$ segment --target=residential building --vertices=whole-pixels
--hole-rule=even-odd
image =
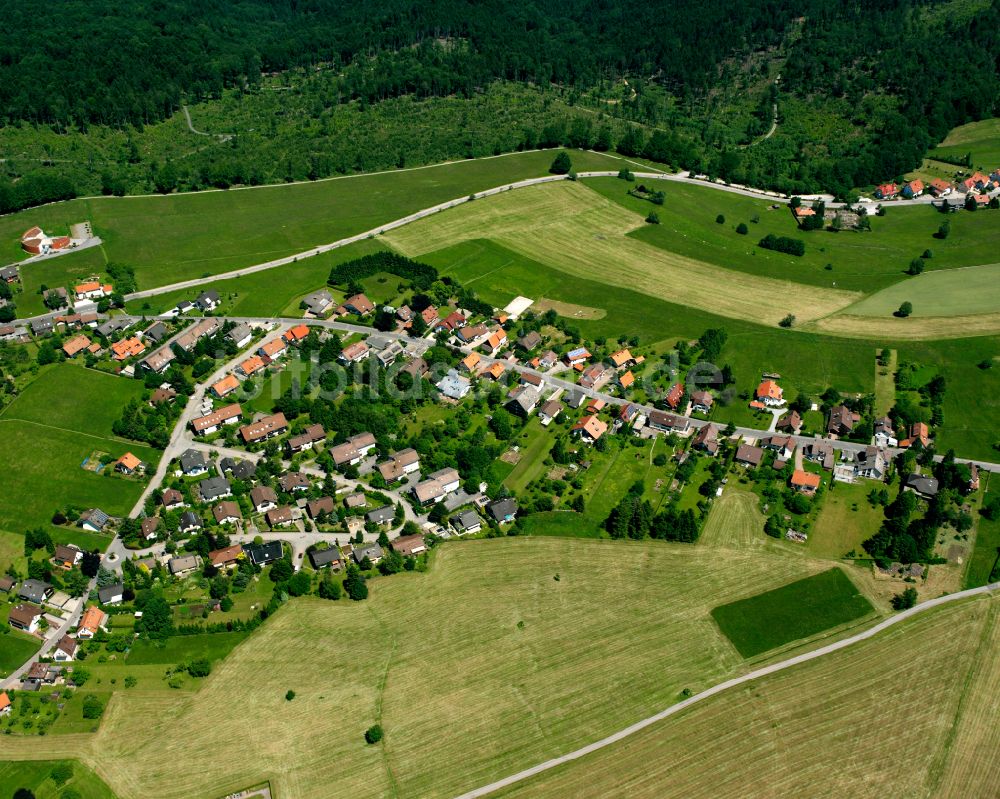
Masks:
[[[333,307],[334,299],[331,293],[325,289],[322,289],[305,296],[299,305],[314,316],[323,316]]]
[[[613,373],[602,364],[594,364],[585,368],[582,373],[578,382],[584,388],[594,390],[600,389],[609,380]]]
[[[517,501],[512,498],[505,498],[491,502],[487,506],[487,512],[497,523],[501,524],[513,521],[516,516],[518,508]]]
[[[300,434],[290,437],[286,443],[286,447],[292,454],[313,449],[314,445],[325,440],[326,436],[326,432],[321,424],[316,423],[309,426]]]
[[[140,366],[158,374],[164,373],[176,357],[169,347],[164,347],[155,351],[140,362]]]
[[[80,334],[65,342],[62,348],[65,354],[68,358],[72,358],[89,347],[91,343],[90,339],[86,335]]]
[[[735,462],[741,465],[751,468],[757,468],[761,463],[764,453],[762,448],[755,446],[744,444],[738,447],[735,457]]]
[[[664,400],[668,407],[674,410],[678,408],[685,393],[685,389],[683,384],[679,382],[672,385],[665,396]]]
[[[907,438],[899,442],[899,446],[903,448],[908,448],[917,444],[924,448],[928,447],[930,443],[929,429],[926,423],[918,422],[911,425],[909,430],[909,434]]]
[[[457,401],[463,399],[469,392],[472,386],[471,381],[467,378],[461,375],[454,369],[450,369],[442,380],[437,383],[437,388],[444,396]]]
[[[904,483],[904,489],[912,491],[926,499],[930,499],[937,495],[939,488],[939,484],[936,478],[915,473],[910,473],[907,477]]]
[[[868,446],[862,451],[857,453],[855,471],[858,476],[868,479],[881,481],[885,479],[888,469],[890,459],[886,451],[876,446]]]
[[[183,556],[173,557],[168,561],[168,569],[172,576],[183,576],[196,570],[200,564],[200,560],[197,555],[192,554]]]
[[[759,385],[756,390],[755,394],[757,402],[766,407],[778,407],[784,404],[783,391],[779,385],[773,380],[764,380]]]
[[[37,632],[40,621],[42,617],[42,609],[35,605],[23,603],[15,606],[9,611],[8,622],[11,627],[33,634]]]
[[[239,380],[234,374],[229,374],[224,377],[215,383],[211,388],[212,393],[219,398],[223,398],[239,388],[240,384]]]
[[[145,351],[146,347],[138,337],[132,337],[111,344],[112,356],[113,360],[122,361],[140,355]]]
[[[692,412],[698,412],[706,414],[710,413],[714,403],[714,399],[710,392],[703,390],[699,390],[691,393],[691,408]]]
[[[423,535],[415,534],[416,535],[401,536],[390,542],[392,549],[399,554],[405,557],[410,557],[418,555],[427,551],[427,547]]]
[[[218,307],[221,301],[218,292],[213,289],[202,292],[195,300],[194,305],[205,313],[213,311]]]
[[[19,598],[35,604],[41,604],[50,597],[54,593],[54,589],[52,585],[41,580],[28,578],[21,583],[18,594]]]
[[[559,400],[554,399],[546,402],[542,405],[537,414],[540,421],[543,426],[548,426],[562,411],[562,405]]]
[[[147,541],[152,541],[157,538],[162,521],[159,516],[150,516],[142,519],[141,524],[141,533],[143,538]]]
[[[221,426],[235,424],[240,421],[242,414],[242,407],[238,404],[231,404],[202,417],[195,418],[191,423],[192,430],[197,435],[211,435],[218,431]]]
[[[199,515],[190,510],[182,512],[179,524],[179,528],[180,532],[187,534],[195,533],[203,529],[203,522]]]
[[[118,604],[124,601],[124,583],[116,583],[98,589],[98,596],[99,602],[103,605]]]
[[[542,334],[535,330],[533,330],[517,339],[517,346],[526,352],[530,352],[542,343]]]
[[[377,444],[376,440],[373,434],[369,432],[364,432],[350,437],[343,443],[330,448],[329,452],[337,467],[351,466],[359,464]]]
[[[287,506],[280,506],[265,512],[265,518],[268,526],[272,528],[291,525],[294,521],[294,515],[291,507]]]
[[[390,484],[399,481],[409,474],[419,471],[420,465],[419,454],[412,447],[392,453],[389,461],[379,464],[378,469],[382,477]]]
[[[841,437],[849,435],[852,431],[855,425],[860,422],[861,416],[846,406],[842,404],[831,409],[827,426],[827,433],[832,436]]]
[[[481,346],[484,351],[491,356],[495,356],[501,349],[507,345],[507,336],[505,331],[501,328],[497,326],[490,334],[486,340]]]
[[[277,413],[263,418],[248,425],[241,427],[239,432],[242,439],[245,444],[257,443],[282,434],[288,430],[288,423],[283,413]]]
[[[283,357],[287,350],[286,342],[283,338],[279,337],[263,343],[258,349],[256,353],[265,358],[273,361]]]
[[[420,482],[413,487],[414,496],[421,505],[433,504],[441,501],[449,494],[458,490],[460,486],[460,476],[455,468],[445,468],[430,474],[427,479]]]
[[[184,497],[180,491],[169,487],[162,492],[160,501],[165,510],[173,510],[181,508],[185,506]]]
[[[340,552],[337,546],[330,546],[321,550],[318,549],[310,550],[309,556],[314,568],[317,569],[328,567],[335,571],[339,571],[343,566]]]
[[[95,605],[90,605],[83,613],[77,628],[77,638],[86,640],[91,639],[101,630],[106,629],[106,625],[108,617],[100,608]]]
[[[362,544],[354,545],[352,549],[351,556],[359,566],[366,558],[374,565],[378,563],[383,557],[383,551],[378,543]]]
[[[239,364],[235,370],[236,377],[246,379],[266,368],[267,362],[261,355],[254,354]]]
[[[78,649],[78,642],[67,634],[60,638],[52,652],[52,657],[55,662],[69,662],[75,659]]]
[[[700,450],[712,456],[717,454],[719,447],[718,434],[719,428],[713,424],[707,424],[700,428],[692,442],[692,447]]]
[[[483,371],[479,376],[492,378],[495,381],[499,381],[505,372],[506,371],[506,367],[502,361],[496,361]]]
[[[56,545],[52,560],[53,563],[63,569],[68,570],[81,561],[83,557],[83,551],[75,545],[72,544]]]
[[[193,449],[187,449],[180,457],[179,462],[181,470],[185,476],[197,476],[208,473],[208,462],[205,456],[201,451]]]
[[[455,331],[455,337],[464,344],[470,344],[477,339],[486,335],[489,331],[485,325],[471,325],[467,327],[461,327]]]
[[[336,514],[335,502],[333,497],[329,496],[325,496],[314,500],[309,501],[306,506],[306,510],[309,517],[314,520],[319,516],[324,513],[328,515],[332,514]]]
[[[384,368],[393,364],[397,358],[404,354],[405,348],[399,341],[393,340],[386,346],[377,353],[377,358]]]
[[[127,452],[114,463],[115,471],[127,475],[131,475],[142,470],[144,463],[136,456],[132,452]]]
[[[213,507],[212,512],[217,524],[223,525],[228,524],[234,524],[242,519],[242,514],[239,506],[237,502],[231,500],[227,500],[219,503]]]
[[[282,491],[286,493],[299,492],[307,491],[311,485],[310,481],[307,476],[300,472],[293,472],[280,476],[279,484]]]
[[[255,510],[259,513],[263,513],[276,507],[278,499],[276,492],[269,486],[257,486],[250,490],[250,500]]]
[[[374,305],[365,294],[361,293],[352,296],[345,300],[342,306],[346,311],[363,317],[374,311]]]
[[[586,348],[580,347],[567,352],[564,356],[564,360],[570,367],[584,363],[592,357],[588,350]]]
[[[510,392],[507,404],[507,408],[516,415],[527,418],[534,410],[541,398],[539,390],[533,386],[521,384]]]
[[[468,509],[451,517],[450,522],[451,527],[460,535],[477,533],[481,531],[482,527],[482,520],[476,511],[472,509]]]
[[[650,428],[661,432],[685,435],[690,431],[690,421],[688,418],[667,413],[657,410],[651,410],[648,415],[648,424]]]
[[[894,447],[898,445],[898,441],[895,437],[894,427],[891,418],[887,417],[874,420],[873,429],[873,442],[876,446],[883,447]]]
[[[251,342],[253,334],[252,330],[248,324],[242,322],[235,325],[226,335],[227,339],[234,343],[237,348],[241,349]]]
[[[385,505],[371,511],[366,514],[366,521],[379,526],[392,524],[395,518],[395,508],[391,505]]]
[[[84,511],[78,518],[77,525],[83,529],[95,532],[102,532],[106,526],[110,523],[110,516],[98,508],[91,508]]]
[[[186,352],[191,351],[202,338],[213,336],[221,330],[222,324],[218,319],[212,318],[206,318],[197,321],[174,340],[173,345]]]
[[[802,493],[810,495],[815,494],[821,482],[821,477],[817,474],[796,469],[791,477],[790,482],[792,488]]]
[[[594,443],[603,436],[607,429],[607,424],[594,415],[590,415],[582,418],[575,423],[571,429],[571,434],[577,436],[586,443]]]
[[[208,557],[210,564],[216,568],[221,569],[234,567],[244,555],[241,545],[235,544],[215,551],[209,552]]]
[[[360,362],[368,358],[370,354],[370,349],[367,343],[363,341],[358,341],[344,347],[339,357],[340,360],[347,364],[352,364]]]
[[[797,435],[800,431],[802,427],[802,420],[800,415],[796,410],[792,410],[780,418],[776,425],[776,430],[787,431]]]

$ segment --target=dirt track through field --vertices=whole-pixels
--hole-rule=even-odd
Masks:
[[[627,288],[677,304],[690,306],[728,317],[775,324],[790,312],[802,323],[828,316],[860,299],[859,293],[828,289],[732,271],[649,245],[626,235],[647,223],[638,215],[578,183],[567,181],[536,186],[476,201],[392,231],[384,235],[387,242],[406,255],[417,256],[447,247],[463,240],[486,238],[567,274]]]

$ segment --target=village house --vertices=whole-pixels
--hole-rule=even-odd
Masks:
[[[450,399],[458,401],[464,398],[469,392],[472,386],[471,381],[467,378],[461,375],[454,369],[450,369],[447,373],[436,385],[441,394]]]
[[[476,340],[487,335],[489,331],[484,324],[479,324],[472,326],[460,327],[455,334],[459,341],[465,344],[470,344]]]
[[[162,374],[176,358],[170,347],[164,347],[155,351],[140,362],[140,366],[157,374]]]
[[[584,363],[589,360],[592,356],[586,348],[580,347],[567,352],[564,356],[564,361],[568,366],[573,367]]]
[[[334,571],[339,571],[343,566],[343,564],[339,550],[336,546],[330,546],[324,549],[314,549],[309,551],[309,556],[313,566],[316,570],[327,567]]]
[[[738,447],[735,457],[735,462],[740,465],[750,468],[757,468],[760,464],[764,455],[764,450],[758,446],[743,444]]]
[[[873,444],[880,447],[894,447],[898,445],[892,421],[888,416],[875,420],[873,427]]]
[[[83,334],[79,334],[65,342],[62,348],[65,354],[68,358],[72,358],[89,347],[91,343],[89,338]]]
[[[705,414],[710,413],[714,403],[714,399],[710,392],[703,390],[699,390],[691,393],[691,408],[692,412],[699,412]]]
[[[607,430],[607,424],[594,415],[590,415],[582,418],[575,423],[571,429],[571,434],[576,436],[586,443],[593,444],[603,436]]]
[[[769,379],[761,382],[755,392],[756,399],[750,403],[750,407],[759,409],[766,408],[775,408],[784,405],[783,391],[779,385],[774,381]]]
[[[368,358],[370,354],[370,349],[367,343],[363,341],[358,341],[344,347],[338,359],[347,364],[351,364],[358,363]]]
[[[212,510],[216,523],[222,525],[235,523],[242,520],[242,514],[239,506],[237,502],[229,500],[225,500],[215,505]]]
[[[635,377],[631,370],[628,370],[618,376],[618,385],[624,390],[631,388],[635,382]]]
[[[266,367],[267,361],[259,355],[254,354],[236,366],[235,373],[237,378],[245,379],[250,377]]]
[[[107,614],[95,605],[90,605],[82,615],[77,628],[77,638],[85,640],[92,639],[100,630],[105,630],[108,618]]]
[[[802,420],[800,415],[796,410],[792,410],[780,418],[775,427],[776,430],[786,431],[797,435],[800,431],[802,427]]]
[[[76,285],[74,289],[77,301],[90,300],[99,300],[105,297],[109,297],[113,292],[113,286],[109,284],[103,284],[97,281],[89,281],[84,283]]]
[[[384,505],[370,511],[365,516],[367,522],[377,526],[387,526],[392,524],[395,518],[395,510],[393,506],[389,505]]]
[[[242,322],[234,326],[226,335],[227,339],[231,341],[238,349],[241,349],[250,343],[253,334],[249,325]]]
[[[52,659],[56,662],[61,663],[73,661],[75,659],[78,649],[78,644],[76,640],[67,634],[60,638],[52,652]]]
[[[667,413],[657,410],[651,410],[648,415],[647,421],[650,428],[657,431],[667,433],[675,433],[681,435],[687,435],[690,430],[690,420],[686,417],[679,416]]]
[[[485,342],[481,346],[484,352],[490,356],[495,356],[501,349],[507,345],[507,336],[505,331],[501,328],[497,326],[490,334]]]
[[[912,199],[921,196],[924,192],[924,183],[919,179],[914,179],[914,180],[907,182],[903,187],[901,191],[902,196],[906,199]]]
[[[453,468],[444,468],[429,475],[427,479],[420,482],[413,487],[413,494],[421,505],[433,504],[443,500],[448,495],[458,490],[460,486],[460,476],[457,470]]]
[[[81,513],[76,524],[83,529],[93,532],[102,532],[106,526],[110,523],[110,517],[103,511],[99,508],[90,508]]]
[[[284,333],[282,337],[288,345],[296,345],[300,343],[308,337],[310,333],[310,328],[304,324],[297,324]]]
[[[0,692],[0,717],[7,716],[12,713],[12,702],[9,696],[6,692]]]
[[[184,497],[180,491],[172,488],[168,488],[163,491],[161,495],[160,502],[166,511],[173,510],[181,508],[185,506]]]
[[[31,604],[21,603],[10,609],[8,617],[8,622],[11,627],[32,634],[36,633],[43,614],[40,607]]]
[[[482,528],[482,520],[476,511],[472,509],[467,509],[449,518],[449,523],[458,535],[474,534],[480,532]]]
[[[506,371],[506,367],[502,362],[498,361],[492,364],[481,373],[481,377],[488,377],[498,382]]]
[[[911,425],[909,430],[909,434],[907,438],[899,442],[900,448],[908,448],[918,444],[923,448],[927,448],[930,444],[929,429],[926,423],[918,422]]]
[[[886,451],[872,444],[856,454],[855,474],[866,479],[881,481],[885,479],[888,469],[890,460]]]
[[[124,583],[115,583],[98,589],[98,600],[103,605],[110,605],[119,604],[124,601]]]
[[[64,570],[68,570],[81,561],[83,557],[83,552],[80,548],[73,544],[56,545],[52,560],[53,564]]]
[[[250,490],[250,500],[255,510],[259,513],[263,513],[276,507],[278,499],[276,492],[269,486],[257,486]]]
[[[247,544],[242,545],[243,552],[247,559],[255,566],[262,567],[283,557],[284,556],[282,541],[268,541],[259,544],[255,543]]]
[[[239,388],[240,383],[237,377],[233,374],[229,374],[214,384],[211,388],[212,393],[217,397],[221,399]]]
[[[835,463],[835,451],[831,443],[827,441],[812,441],[804,444],[802,449],[803,455],[807,460],[820,463],[827,470],[832,470]]]
[[[277,413],[263,418],[248,425],[241,427],[239,431],[240,436],[245,444],[257,443],[282,434],[288,430],[288,423],[283,413]]]
[[[300,434],[292,436],[287,440],[286,445],[289,452],[293,454],[304,451],[312,450],[315,444],[319,443],[325,440],[326,436],[325,430],[321,424],[316,423],[309,426]]]
[[[776,452],[776,461],[786,462],[792,457],[796,445],[794,440],[791,436],[778,435],[774,435],[763,439],[758,443],[765,449]]]
[[[131,475],[143,470],[144,466],[143,462],[131,452],[125,452],[115,463],[114,467],[117,472],[127,475]]]
[[[405,557],[413,557],[427,551],[427,547],[423,535],[415,534],[416,535],[401,536],[390,542],[392,549],[399,554]]]
[[[467,355],[460,363],[461,367],[466,371],[473,374],[481,360],[480,353],[472,352]]]
[[[691,443],[692,448],[700,450],[712,456],[717,455],[719,448],[718,434],[719,428],[713,424],[707,424],[702,427],[695,436]]]
[[[238,563],[239,559],[243,558],[244,554],[241,546],[236,544],[217,550],[209,552],[208,556],[209,562],[212,566],[218,569],[229,569],[235,567]]]
[[[361,565],[363,561],[367,558],[373,565],[377,565],[383,557],[383,552],[379,543],[373,543],[354,545],[351,555],[357,565]]]
[[[154,541],[157,537],[162,521],[159,516],[150,516],[142,519],[140,527],[142,537],[147,541]]]
[[[142,354],[146,348],[142,341],[137,337],[132,337],[111,344],[112,356],[113,360],[122,361]]]
[[[384,348],[377,352],[377,358],[383,367],[391,366],[397,359],[405,353],[405,348],[399,341],[393,340],[388,343]]]
[[[415,449],[407,448],[391,454],[389,461],[379,464],[378,469],[381,476],[387,483],[391,484],[403,479],[407,475],[419,471],[420,465],[419,455]]]
[[[562,405],[557,398],[546,402],[542,405],[537,414],[542,426],[548,426],[562,411]]]
[[[542,337],[538,331],[531,331],[517,340],[518,347],[528,352],[532,351],[542,343]]]
[[[212,336],[221,330],[222,326],[221,322],[217,319],[213,318],[206,318],[196,322],[175,339],[173,346],[177,347],[183,351],[190,353],[201,339]]]
[[[924,499],[931,499],[936,496],[939,490],[939,484],[936,478],[915,473],[910,473],[907,477],[903,485],[904,489],[914,492]]]
[[[331,293],[327,289],[322,289],[305,296],[299,305],[311,314],[318,317],[323,316],[330,310],[334,303],[334,299]]]
[[[367,497],[363,492],[359,491],[347,495],[344,499],[345,507],[349,509],[356,509],[364,507],[367,505]]]
[[[540,356],[539,355],[538,364],[539,368],[550,369],[554,367],[559,361],[558,355],[552,350],[548,350]]]
[[[636,423],[641,413],[639,406],[632,403],[625,403],[620,408],[618,416],[619,422],[624,425],[631,425]]]
[[[849,435],[852,431],[855,425],[860,422],[862,416],[842,404],[831,409],[828,421],[827,432],[831,437],[841,437]]]
[[[278,337],[262,344],[257,350],[257,354],[270,361],[276,360],[284,356],[287,350],[287,346],[285,341],[282,337]]]
[[[400,370],[400,374],[407,374],[411,376],[414,381],[418,381],[428,373],[429,367],[424,359],[419,357],[409,360]]]
[[[192,420],[191,425],[193,432],[197,435],[210,435],[215,433],[224,425],[238,424],[242,415],[242,407],[238,404],[231,404],[209,414]]]
[[[512,390],[509,394],[506,406],[512,413],[523,418],[527,418],[535,408],[541,399],[540,393],[538,389],[530,385],[519,385]]]
[[[199,515],[193,511],[187,510],[182,513],[179,522],[179,530],[181,533],[188,534],[196,533],[203,529],[203,522]]]
[[[193,303],[198,309],[205,313],[213,311],[218,307],[221,301],[218,292],[212,289],[200,293]]]
[[[790,482],[791,487],[797,491],[804,494],[811,495],[815,494],[820,485],[821,480],[820,475],[802,470],[797,469],[793,473]]]
[[[187,449],[180,457],[179,462],[182,473],[187,476],[198,476],[207,473],[208,469],[208,461],[203,453],[194,449]]]
[[[435,332],[444,331],[451,332],[460,328],[466,324],[468,320],[465,315],[458,311],[453,311],[441,320],[434,328]]]
[[[609,370],[602,364],[593,364],[584,369],[579,379],[579,385],[586,389],[597,390],[604,386],[612,376],[613,372]]]
[[[282,491],[288,493],[308,491],[311,486],[309,478],[304,474],[300,472],[292,472],[281,476],[279,479],[279,484]]]
[[[942,197],[946,196],[952,192],[953,188],[952,184],[942,179],[938,178],[931,181],[928,188],[929,193],[936,197]]]
[[[336,511],[334,498],[330,496],[324,496],[307,502],[306,507],[306,511],[310,519],[316,520],[322,514],[335,515]]]
[[[672,385],[664,398],[666,405],[672,409],[677,411],[685,393],[685,389],[683,384],[679,382]]]
[[[516,500],[512,498],[504,498],[487,504],[487,511],[492,518],[499,524],[511,522],[515,519],[517,513],[518,507]]]
[[[341,307],[346,311],[362,317],[374,312],[374,305],[365,294],[360,293],[346,299]]]
[[[881,184],[876,188],[875,193],[876,198],[881,199],[891,199],[897,196],[899,192],[899,187],[894,183]]]
[[[375,437],[371,432],[364,432],[350,437],[343,443],[330,448],[329,452],[337,467],[352,466],[359,464],[377,444]]]
[[[268,526],[272,528],[282,526],[286,526],[291,525],[294,521],[293,510],[287,506],[281,506],[270,510],[265,513],[265,518]]]

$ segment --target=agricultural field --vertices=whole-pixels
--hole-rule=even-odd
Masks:
[[[986,584],[992,580],[996,580],[1000,562],[1000,520],[991,520],[979,515],[976,524],[976,533],[974,547],[966,571],[963,588],[969,588]],[[986,493],[984,500],[984,504],[997,496],[996,491]]]
[[[998,741],[997,719],[1000,683],[998,599],[983,597],[928,612],[855,646],[727,691],[606,748],[495,794],[505,799],[628,796],[638,799],[730,799],[769,795],[828,797],[855,796],[908,796],[953,799],[994,794],[1000,778],[1000,766],[994,754]]]
[[[815,557],[838,559],[844,557],[849,551],[862,552],[862,542],[876,533],[884,518],[883,508],[879,505],[873,508],[866,498],[871,489],[885,486],[871,481],[860,480],[853,484],[834,482],[825,495],[822,507],[805,544],[806,549]]]
[[[197,691],[138,690],[115,693],[97,734],[5,739],[0,758],[77,757],[92,765],[120,797],[215,797],[267,778],[280,796],[327,797],[331,791],[356,796],[450,796],[598,738],[677,701],[683,689],[697,691],[746,668],[709,616],[719,600],[752,596],[822,571],[822,562],[770,553],[731,551],[722,561],[711,548],[648,542],[619,542],[517,538],[449,543],[436,550],[431,570],[374,582],[367,606],[313,599],[294,600],[221,661]],[[377,720],[387,733],[379,746],[366,746],[361,733]],[[613,674],[623,690],[608,690],[608,674]],[[426,663],[434,661],[435,677],[429,684]]]
[[[951,233],[944,241],[933,237],[944,217],[930,206],[888,207],[885,216],[871,219],[872,232],[842,231],[800,231],[787,206],[716,189],[666,180],[627,182],[614,178],[591,178],[582,182],[617,204],[643,217],[655,209],[661,223],[639,227],[628,235],[666,251],[741,272],[825,288],[844,289],[868,294],[905,279],[910,262],[930,248],[933,257],[925,261],[927,271],[994,263],[1000,235],[995,213],[950,214]],[[807,244],[804,256],[795,257],[762,249],[757,243],[767,234],[800,238]],[[662,207],[626,194],[640,182],[666,193]],[[740,222],[746,224],[750,231],[744,236],[735,231]],[[720,214],[726,219],[721,225],[716,220]]]
[[[7,793],[12,795],[19,787],[31,790],[37,799],[58,799],[73,790],[82,799],[115,799],[115,796],[103,781],[92,771],[76,761],[41,761],[0,762],[0,782]],[[68,766],[69,779],[63,779]],[[53,778],[54,773],[58,779]]]
[[[758,497],[751,492],[734,487],[734,481],[730,477],[730,484],[725,488],[722,496],[714,501],[699,538],[699,545],[723,548],[747,549],[765,546],[769,540],[763,531],[765,520],[759,509]]]
[[[146,289],[269,261],[362,232],[426,207],[520,179],[545,175],[555,153],[542,151],[366,175],[347,176],[312,182],[161,196],[85,198],[32,209],[0,219],[0,241],[10,260],[18,258],[18,238],[34,224],[56,233],[81,220],[90,220],[107,259],[134,265],[139,289]],[[574,152],[577,168],[617,169],[621,159],[594,153]],[[54,269],[79,271],[72,259],[93,256],[82,253],[58,257]]]
[[[0,528],[16,531],[29,527],[47,525],[54,511],[69,504],[85,507],[98,506],[113,515],[128,512],[141,492],[142,481],[114,477],[107,466],[99,473],[82,468],[83,462],[97,453],[105,453],[116,458],[129,450],[155,468],[160,453],[146,446],[114,437],[110,427],[128,400],[141,394],[143,387],[140,382],[108,375],[72,363],[46,368],[0,415],[9,472],[0,495]],[[53,530],[54,538],[64,532]]]
[[[995,313],[1000,304],[1000,263],[943,271],[926,272],[886,288],[864,299],[847,309],[845,313],[855,316],[891,317],[903,301],[910,301],[913,307],[912,317],[918,319],[926,317],[956,317]]]
[[[793,285],[788,281],[744,273],[720,273],[719,267],[647,244],[627,235],[644,224],[643,216],[608,200],[580,183],[567,181],[520,189],[468,204],[386,233],[384,239],[405,255],[415,257],[463,241],[486,237],[530,259],[545,263],[571,276],[592,279],[723,316],[775,324],[788,312],[805,322],[831,314],[860,298],[859,294],[838,289]],[[772,301],[779,294],[787,297],[782,309]]]
[[[827,571],[764,593],[713,608],[712,615],[722,631],[744,657],[750,658],[795,640],[806,638],[829,629],[864,617],[872,611],[872,607],[842,570],[836,567]]]

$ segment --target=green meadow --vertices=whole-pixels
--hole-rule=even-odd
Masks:
[[[794,641],[805,638],[863,617],[873,611],[872,606],[840,568],[835,568],[751,597],[716,607],[710,612],[722,632],[746,659]]]

